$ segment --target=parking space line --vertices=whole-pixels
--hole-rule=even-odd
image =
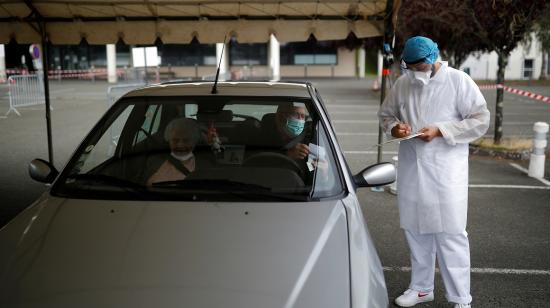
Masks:
[[[534,122],[518,122],[507,121],[503,122],[504,125],[515,126],[532,125],[533,125]],[[492,128],[494,124],[492,121],[491,124],[491,128]]]
[[[487,268],[471,268],[471,273],[488,274],[503,274],[526,275],[550,275],[550,270],[542,270],[520,269],[509,269]],[[386,266],[383,267],[384,271],[402,272],[411,272],[411,267],[392,267]],[[438,268],[436,268],[436,272],[440,272]]]
[[[533,189],[546,190],[550,190],[550,186],[540,186],[520,185],[516,185],[496,184],[470,184],[469,187],[472,188],[492,188],[513,189]]]
[[[370,124],[374,123],[378,124],[380,122],[377,120],[333,120],[330,122],[334,123],[338,123],[353,124],[359,124],[363,123]]]
[[[336,135],[341,136],[376,136],[379,134],[377,133],[372,133],[354,132],[336,132]]]
[[[368,155],[377,154],[379,153],[376,151],[344,151],[344,154],[364,154]],[[397,151],[383,151],[382,154],[389,155],[394,155],[398,153]]]
[[[366,111],[329,111],[329,115],[374,115],[377,113],[373,111],[372,112]]]
[[[526,174],[528,174],[528,170],[519,165],[515,163],[510,163],[510,167],[511,166],[525,173]],[[543,178],[535,178],[544,184],[548,186],[550,186],[550,181],[547,180]]]
[[[351,104],[325,104],[326,107],[330,109],[331,107],[336,108],[372,108],[379,109],[380,106],[374,105],[369,105]]]

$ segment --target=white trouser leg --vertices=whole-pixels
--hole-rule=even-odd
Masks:
[[[447,301],[460,304],[467,304],[471,302],[472,298],[470,294],[470,254],[468,237],[465,231],[461,234],[455,234],[437,233],[436,237],[437,257],[440,270],[445,287]]]
[[[411,257],[411,265],[412,269],[411,274],[411,282],[409,288],[416,291],[423,292],[428,292],[433,291],[434,287],[435,262],[436,258],[435,234],[421,234],[413,233],[405,229],[406,238],[409,246]]]

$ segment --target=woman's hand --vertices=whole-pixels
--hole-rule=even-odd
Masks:
[[[419,138],[426,142],[429,142],[436,137],[442,137],[441,131],[436,127],[425,127],[427,128],[423,128],[418,132],[423,134],[419,136],[417,137]]]
[[[402,138],[407,136],[411,134],[411,126],[407,124],[403,123],[400,123],[393,127],[391,131],[392,136],[396,138]]]

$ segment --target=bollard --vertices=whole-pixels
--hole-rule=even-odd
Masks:
[[[528,176],[536,178],[543,178],[544,176],[545,154],[545,150],[547,146],[547,134],[549,130],[549,124],[542,122],[535,122],[533,129],[535,133],[533,143],[533,150],[530,156],[530,160],[528,172]]]
[[[397,195],[397,176],[398,160],[398,156],[393,156],[392,158],[396,171],[396,180],[391,184],[390,184],[389,188],[389,192],[394,195]]]

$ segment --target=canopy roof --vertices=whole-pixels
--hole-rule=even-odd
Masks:
[[[270,34],[274,34],[280,42],[306,41],[312,33],[319,40],[333,40],[346,38],[351,31],[359,38],[379,36],[383,34],[383,22],[386,12],[386,0],[297,0],[293,1],[257,0],[242,0],[238,1],[222,0],[124,0],[116,1],[94,0],[0,0],[0,43],[7,43],[14,38],[19,43],[39,43],[41,38],[38,22],[43,21],[48,38],[54,44],[78,44],[84,39],[90,44],[101,44],[116,43],[121,39],[127,44],[152,44],[159,38],[165,43],[188,43],[195,37],[202,43],[212,43],[223,42],[224,36],[234,36],[239,43],[268,42]],[[393,11],[396,12],[398,0],[394,0]]]

